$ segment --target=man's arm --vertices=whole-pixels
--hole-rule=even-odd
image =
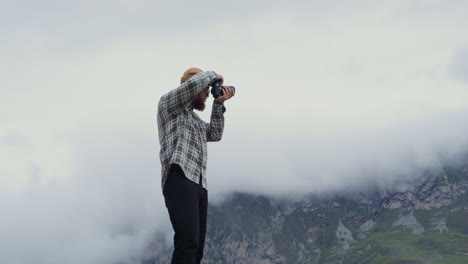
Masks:
[[[162,96],[160,101],[162,106],[164,106],[170,114],[177,114],[187,108],[190,104],[193,99],[198,93],[211,84],[213,80],[217,78],[217,74],[213,71],[208,71],[199,73],[193,76],[186,81],[177,88]]]
[[[224,128],[224,113],[225,109],[222,102],[215,100],[213,104],[213,106],[211,116],[210,123],[206,123],[207,139],[208,142],[212,142],[219,141],[221,140]]]
[[[222,137],[224,128],[224,112],[227,110],[224,106],[224,102],[229,99],[235,95],[235,90],[231,88],[227,87],[222,87],[223,92],[223,96],[221,96],[214,100],[213,106],[210,123],[206,123],[207,129],[207,141],[220,141]]]

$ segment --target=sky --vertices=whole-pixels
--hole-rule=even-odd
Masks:
[[[219,202],[233,190],[276,196],[337,190],[374,181],[386,182],[417,177],[419,170],[436,167],[468,150],[468,17],[468,2],[459,0],[331,1],[196,1],[100,0],[64,1],[0,0],[0,210],[2,217],[0,228],[0,263],[136,263],[155,233],[164,234],[170,243],[172,232],[162,195],[156,115],[158,99],[164,94],[178,86],[181,75],[189,67],[213,70],[223,75],[227,84],[236,86],[236,96],[226,102],[226,123],[222,141],[209,144],[207,179],[210,203]],[[205,111],[198,114],[209,121],[211,98]]]

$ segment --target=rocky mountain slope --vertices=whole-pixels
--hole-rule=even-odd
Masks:
[[[251,264],[298,263],[468,263],[468,161],[445,166],[441,170],[425,172],[410,183],[400,184],[385,188],[377,185],[364,191],[322,195],[311,195],[298,200],[278,200],[259,195],[236,193],[228,200],[219,205],[210,207],[204,263],[208,264],[233,263]],[[147,258],[142,262],[146,264],[169,263],[172,247],[164,244],[160,238],[152,245]]]

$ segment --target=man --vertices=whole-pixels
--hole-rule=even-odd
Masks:
[[[174,250],[172,256],[172,264],[187,264],[200,263],[203,256],[207,221],[207,206],[208,202],[206,176],[207,152],[207,141],[221,141],[224,127],[224,102],[234,96],[235,90],[228,87],[222,87],[223,95],[214,100],[212,108],[211,118],[209,123],[204,122],[193,110],[204,111],[206,99],[209,95],[209,86],[216,80],[223,82],[223,76],[212,71],[204,72],[197,68],[190,68],[182,74],[181,85],[177,88],[162,96],[159,102],[157,118],[158,124],[160,147],[160,156],[162,171],[162,188],[165,202],[175,234],[174,239]]]

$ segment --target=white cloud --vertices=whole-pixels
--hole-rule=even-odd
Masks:
[[[0,192],[0,208],[2,212],[2,222],[0,229],[1,263],[137,263],[157,233],[171,229],[160,191],[157,166],[147,166],[154,165],[154,137],[142,134],[137,138],[122,131],[115,133],[113,128],[107,131],[79,131],[79,139],[69,138],[79,145],[74,156],[74,170],[65,178],[49,179],[41,183],[30,182],[21,193],[11,194]]]
[[[66,177],[71,173],[71,168],[73,161],[73,151],[72,146],[61,141],[50,137],[43,137],[40,135],[33,135],[28,139],[24,139],[22,135],[18,134],[12,134],[4,136],[3,145],[0,141],[0,160],[5,161],[0,168],[0,179],[2,179],[2,188],[6,191],[21,192],[22,187],[30,181],[34,181],[34,183],[39,183],[51,178]]]

